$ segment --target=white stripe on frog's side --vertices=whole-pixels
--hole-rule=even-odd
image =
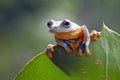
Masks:
[[[86,42],[86,48],[88,48],[90,41],[90,35],[88,30],[86,26],[87,25],[82,25],[83,29],[84,29],[84,33]]]

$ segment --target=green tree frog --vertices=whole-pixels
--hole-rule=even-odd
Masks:
[[[69,55],[71,52],[72,51],[76,49],[78,50],[77,55],[78,56],[82,56],[82,53],[85,53],[86,56],[90,56],[91,54],[89,50],[90,36],[91,36],[93,40],[97,40],[98,37],[101,36],[101,32],[97,32],[96,30],[92,30],[89,34],[89,32],[86,26],[84,25],[80,26],[73,22],[67,19],[66,19],[62,21],[59,21],[51,20],[47,23],[48,29],[49,27],[49,32],[54,34],[55,40],[57,44],[58,45],[62,46],[66,51]],[[54,51],[54,45],[50,44],[49,44],[46,49],[45,52],[49,58],[52,58],[53,56],[52,52]]]

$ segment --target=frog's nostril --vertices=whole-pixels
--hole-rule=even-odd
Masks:
[[[50,29],[53,24],[52,20],[51,22],[50,20],[47,24],[47,25]]]

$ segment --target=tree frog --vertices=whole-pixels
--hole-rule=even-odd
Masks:
[[[62,21],[60,21],[50,20],[47,24],[50,33],[54,34],[55,40],[57,44],[58,45],[62,46],[66,51],[69,55],[71,52],[72,51],[76,49],[78,50],[77,55],[78,56],[82,56],[82,53],[85,53],[86,56],[90,56],[91,54],[89,50],[90,36],[91,36],[93,40],[97,40],[98,37],[101,36],[101,32],[97,32],[96,30],[92,30],[89,34],[89,32],[86,26],[84,25],[80,26],[77,24],[67,19],[66,19]],[[46,49],[45,52],[49,58],[52,58],[53,56],[52,52],[54,51],[54,45],[50,44],[49,44]]]

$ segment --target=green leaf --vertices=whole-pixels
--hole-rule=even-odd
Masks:
[[[20,72],[15,79],[16,80],[118,80],[120,77],[120,35],[117,33],[109,29],[104,25],[103,24],[102,35],[97,41],[92,41],[92,39],[89,47],[91,52],[91,56],[90,57],[86,57],[83,53],[83,56],[82,57],[78,57],[76,56],[77,50],[68,55],[62,47],[58,46],[55,47],[54,56],[51,60],[43,53],[41,53],[35,57],[29,62],[26,65]]]

